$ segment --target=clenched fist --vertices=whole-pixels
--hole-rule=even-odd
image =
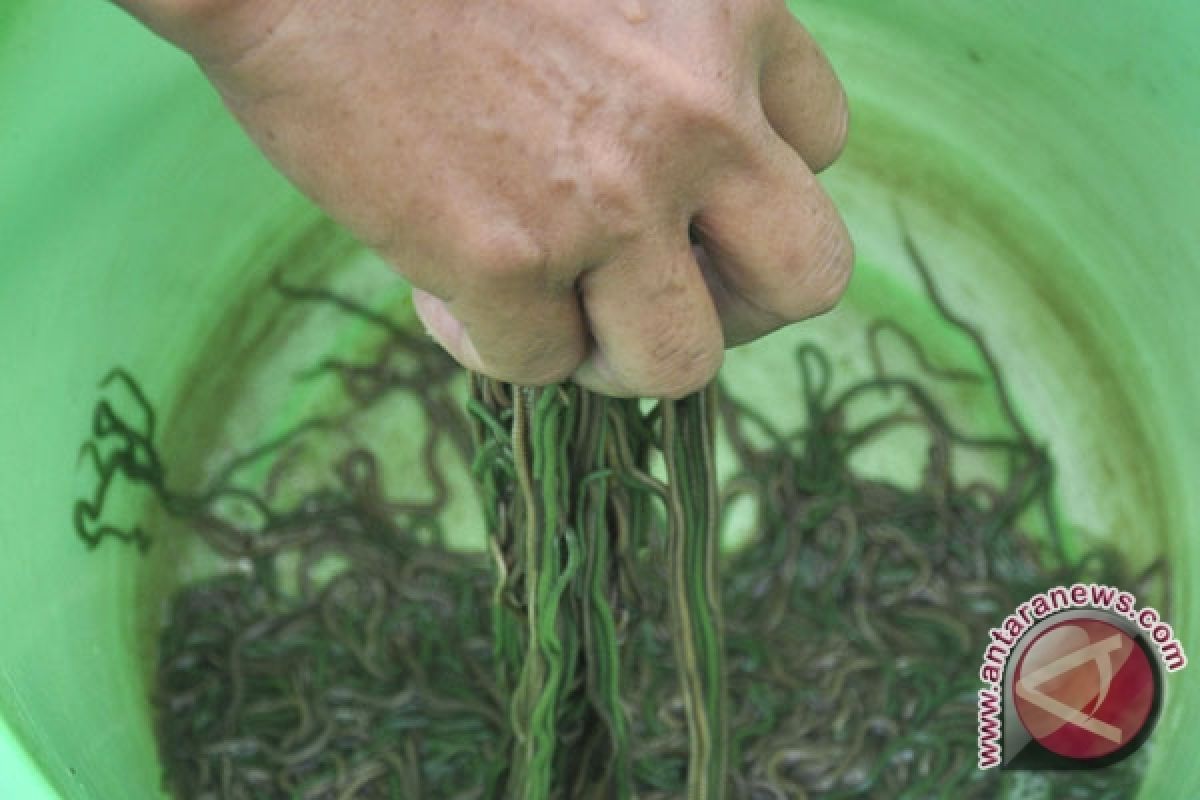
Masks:
[[[416,308],[431,334],[464,366],[509,381],[535,385],[569,378],[607,394],[678,397],[707,383],[729,347],[830,308],[847,283],[854,254],[845,227],[813,174],[830,164],[843,146],[848,118],[844,92],[818,47],[779,0],[361,0],[122,0],[147,25],[192,54],[255,142],[293,182],[412,281]]]

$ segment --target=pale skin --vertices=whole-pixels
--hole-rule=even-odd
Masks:
[[[831,308],[850,276],[853,248],[843,222],[814,175],[832,163],[843,147],[848,119],[844,91],[819,48],[781,2],[764,0],[226,0],[119,0],[148,26],[192,55],[261,150],[302,190],[412,282],[415,308],[432,336],[463,366],[500,379],[532,385],[571,379],[606,395],[680,397],[712,380],[728,348]]]

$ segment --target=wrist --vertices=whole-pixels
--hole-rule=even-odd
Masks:
[[[300,0],[114,0],[117,4],[161,37],[187,52],[203,65],[222,66],[236,61],[271,34],[293,8],[301,4]]]

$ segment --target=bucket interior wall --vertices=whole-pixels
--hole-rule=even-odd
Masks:
[[[835,330],[856,310],[896,311],[914,283],[903,266],[901,219],[943,277],[945,288],[991,335],[1023,412],[1052,444],[1062,466],[1060,496],[1078,537],[1108,537],[1136,558],[1165,552],[1173,570],[1171,623],[1184,646],[1200,644],[1200,601],[1191,585],[1200,567],[1200,446],[1194,407],[1200,384],[1193,346],[1200,341],[1200,225],[1200,54],[1190,37],[1200,26],[1200,5],[1180,1],[1074,4],[1033,2],[814,0],[792,5],[824,45],[851,94],[852,136],[844,158],[825,178],[857,241],[860,263],[844,308],[811,324],[813,333]],[[10,0],[0,12],[0,414],[6,424],[0,446],[0,796],[27,798],[153,797],[161,792],[149,695],[152,671],[142,651],[148,617],[136,608],[153,561],[116,546],[88,552],[71,531],[71,507],[88,482],[75,460],[88,429],[98,379],[117,363],[140,375],[165,407],[183,401],[197,360],[235,316],[229,312],[263,276],[253,270],[320,217],[253,149],[188,59],[151,37],[109,4]],[[1181,787],[1200,784],[1186,717],[1200,708],[1200,682],[1171,677],[1143,798],[1181,797]],[[727,368],[770,400],[774,350],[771,339],[731,355]]]

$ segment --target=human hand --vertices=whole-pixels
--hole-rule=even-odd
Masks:
[[[715,0],[668,4],[639,0],[494,0],[328,3],[315,0],[121,0],[152,28],[192,54],[255,142],[293,182],[412,281],[416,309],[432,335],[464,366],[500,379],[533,385],[568,379],[607,394],[679,397],[709,382],[722,361],[724,349],[832,307],[848,281],[854,252],[844,225],[813,174],[831,163],[844,144],[847,113],[843,89],[816,45],[780,2]]]

